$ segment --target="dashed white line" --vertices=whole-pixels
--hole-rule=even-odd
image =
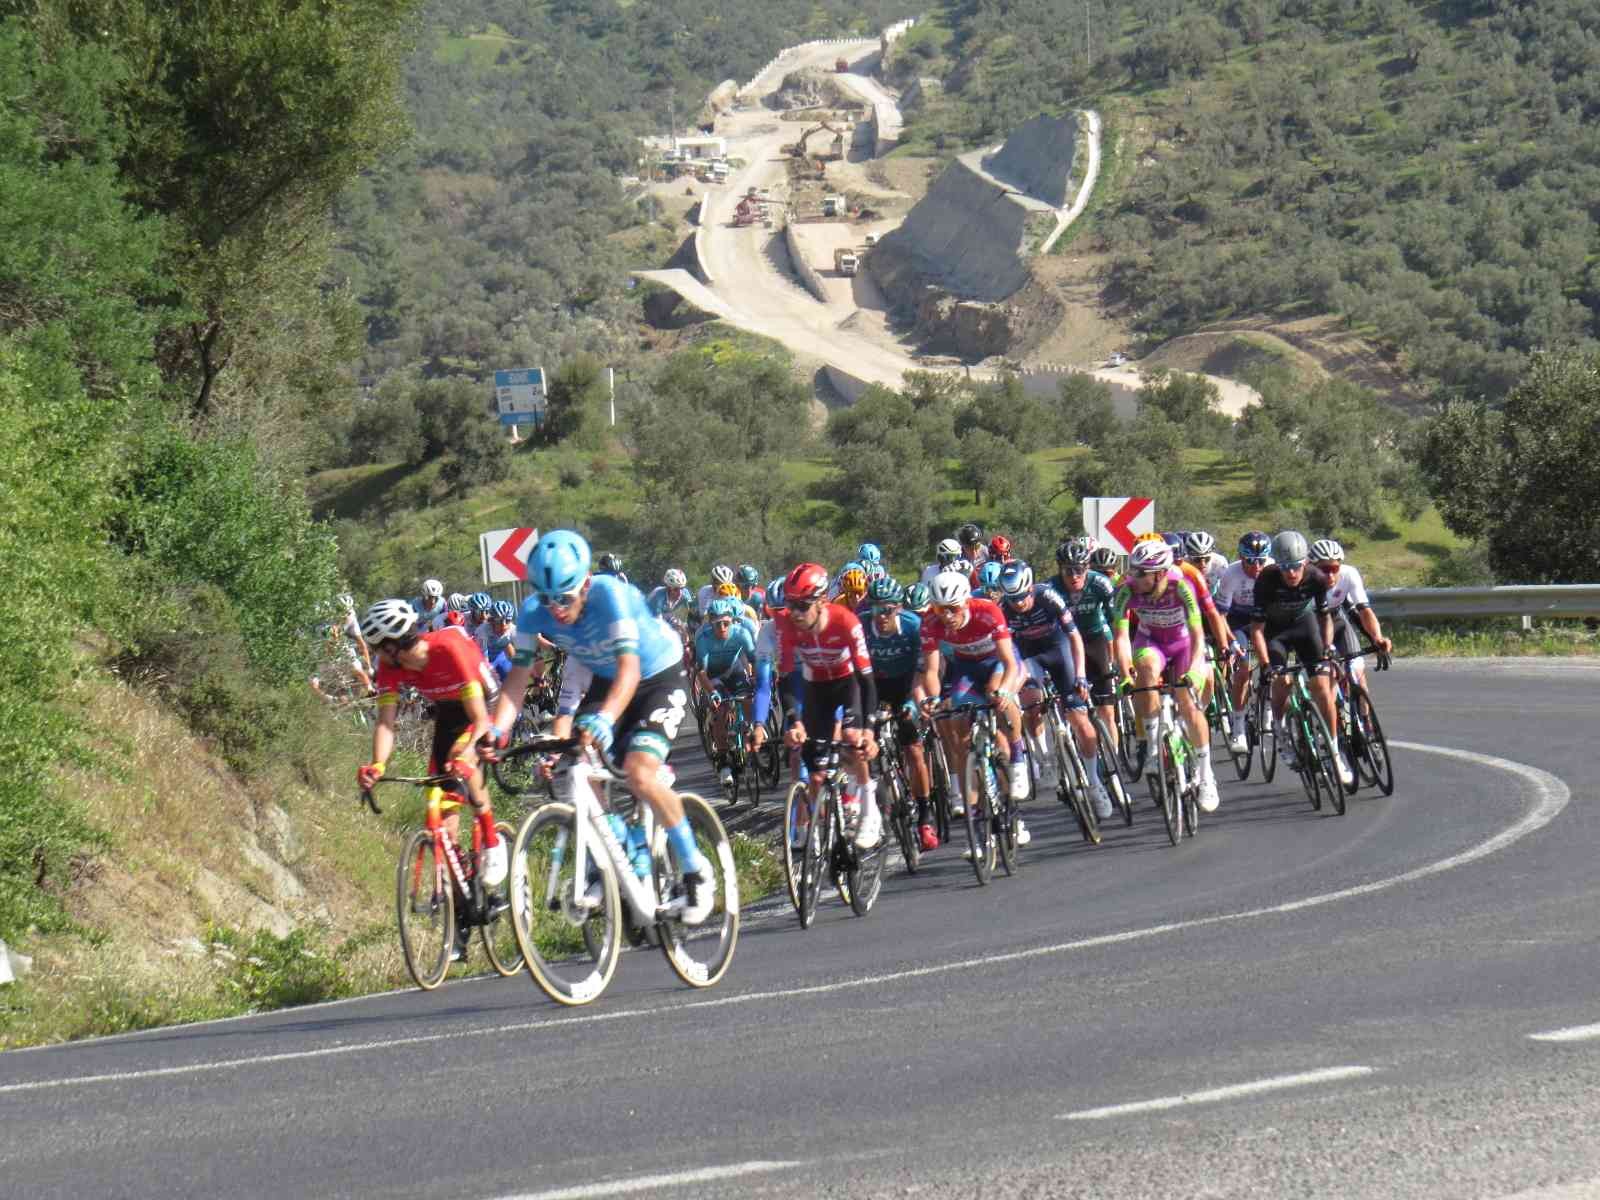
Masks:
[[[1344,1066],[1320,1069],[1177,1095],[1059,1114],[1058,1120],[1094,1120],[1222,1101],[1276,1091],[1362,1077],[1374,1073],[1375,1068],[1364,1066]]]
[[[595,1200],[599,1198],[723,1180],[805,1166],[804,1161],[752,1161],[674,1173],[645,1176],[539,1192],[500,1197],[499,1200]]]
[[[782,999],[835,993],[1150,939],[1175,932],[1287,914],[1375,893],[1442,873],[1491,855],[1550,823],[1570,801],[1570,790],[1558,777],[1537,768],[1476,752],[1394,740],[1390,747],[1446,756],[1515,775],[1530,786],[1535,800],[1519,820],[1474,847],[1391,877],[1270,906],[1167,923],[1030,948],[819,984],[717,996],[680,1003],[581,1013],[474,1029],[458,1030],[177,1066],[0,1084],[0,1095],[102,1083],[114,1083],[404,1047],[470,1037],[492,1036],[615,1021],[638,1017],[654,1020],[689,1010],[720,1008]]]
[[[1531,1040],[1559,1043],[1582,1041],[1600,1038],[1600,1024],[1590,1024],[1534,1033],[1527,1035]]]

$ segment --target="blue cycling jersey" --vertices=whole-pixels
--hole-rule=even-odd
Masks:
[[[688,588],[677,589],[677,594],[675,598],[669,594],[669,589],[662,585],[654,588],[648,595],[648,607],[655,616],[663,616],[688,612],[692,607],[693,597]]]
[[[921,618],[914,613],[902,610],[897,616],[896,630],[888,635],[879,634],[876,619],[871,617],[863,618],[865,638],[875,673],[885,678],[898,678],[915,671],[919,660],[921,648]]]
[[[1061,649],[1067,645],[1067,637],[1075,628],[1072,613],[1063,599],[1049,584],[1037,583],[1032,588],[1033,603],[1027,612],[1019,612],[1008,597],[1003,603],[1004,614],[1020,657],[1026,659]]]
[[[596,677],[614,679],[620,655],[631,654],[639,657],[641,678],[648,679],[680,663],[682,649],[677,637],[661,619],[651,614],[639,589],[612,576],[593,576],[578,620],[570,625],[561,622],[532,595],[524,603],[518,617],[516,639],[517,665],[531,665],[540,635],[589,668]]]
[[[727,638],[718,638],[711,624],[703,624],[695,634],[694,643],[695,658],[700,669],[713,679],[724,677],[742,662],[746,664],[754,661],[756,652],[755,640],[748,628],[739,622],[729,627]]]

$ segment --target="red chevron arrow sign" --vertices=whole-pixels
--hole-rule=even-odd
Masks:
[[[526,561],[538,540],[538,530],[531,528],[514,528],[487,532],[480,535],[480,551],[485,585],[526,580]]]
[[[1086,497],[1083,501],[1083,527],[1099,541],[1118,549],[1120,553],[1128,554],[1139,534],[1152,531],[1155,527],[1153,499],[1144,497]]]

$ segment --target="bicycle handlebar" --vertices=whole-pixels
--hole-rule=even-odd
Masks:
[[[457,780],[454,775],[446,773],[416,777],[397,776],[380,778],[374,781],[374,788],[379,784],[396,783],[420,786],[436,786]],[[358,799],[376,815],[382,815],[382,809],[377,804],[373,795],[373,789],[361,789]]]

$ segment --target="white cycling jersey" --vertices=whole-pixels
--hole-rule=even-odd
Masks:
[[[708,611],[710,605],[716,597],[714,585],[708,583],[700,587],[696,595],[696,607],[700,616],[704,617]]]
[[[1217,583],[1211,586],[1213,601],[1220,611],[1237,619],[1249,619],[1253,610],[1256,579],[1248,575],[1241,560],[1228,565],[1221,574]]]
[[[447,603],[441,598],[431,608],[425,598],[418,598],[412,602],[419,616],[418,629],[423,632],[433,632],[446,627]]]
[[[1228,560],[1220,553],[1213,551],[1204,564],[1196,564],[1201,570],[1208,587],[1212,592],[1214,597],[1224,573],[1229,566]]]

